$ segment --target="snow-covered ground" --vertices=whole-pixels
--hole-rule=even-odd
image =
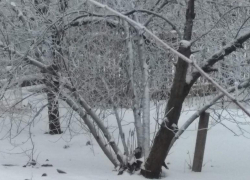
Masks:
[[[62,124],[65,132],[63,135],[53,135],[44,134],[48,129],[46,113],[48,109],[44,109],[31,126],[31,134],[29,132],[29,128],[25,129],[21,134],[11,139],[4,135],[11,135],[9,130],[10,124],[9,122],[11,117],[1,116],[1,138],[6,137],[0,141],[0,180],[23,180],[27,179],[38,180],[42,179],[53,180],[110,180],[145,179],[137,174],[130,175],[128,173],[118,176],[113,166],[105,156],[91,136],[79,126],[82,126],[77,117],[73,115],[72,121],[74,125],[70,127],[71,131],[65,129],[71,116],[70,112],[62,104],[61,113],[64,116]],[[210,127],[208,134],[204,160],[204,166],[201,173],[192,172],[189,167],[191,163],[192,165],[197,129],[197,120],[181,137],[176,143],[172,149],[166,161],[170,169],[163,171],[164,178],[174,180],[192,180],[196,179],[203,180],[248,180],[250,177],[250,139],[242,136],[235,136],[231,131],[239,134],[239,129],[235,122],[223,121],[227,128],[220,124],[210,123]],[[33,168],[32,166],[22,167],[28,162],[31,155],[31,151],[24,152],[32,147],[29,137],[31,135],[34,143],[34,159],[38,162]],[[123,130],[128,133],[132,128],[132,124],[129,124],[133,119],[133,114],[129,111],[125,112],[123,124],[128,124]],[[25,117],[17,117],[13,124],[17,125],[18,120],[27,121],[27,119],[38,112],[39,108],[33,112],[27,112]],[[36,97],[36,99],[28,98],[26,102],[38,103],[40,107],[47,102],[41,101],[42,97]],[[104,123],[110,126],[115,126],[116,122],[114,116],[109,116]],[[194,112],[190,111],[182,114],[179,126]],[[241,125],[242,128],[250,131],[249,125]],[[52,164],[54,167],[41,167],[42,164]],[[58,174],[57,169],[63,170],[67,174]],[[86,141],[91,141],[93,146],[86,146]],[[153,116],[152,118],[152,132],[155,126]],[[47,177],[42,177],[43,172],[47,174]],[[152,115],[156,109],[152,107]],[[11,136],[16,134],[14,129]],[[15,166],[2,166],[11,164]],[[113,133],[116,137],[117,130]],[[109,131],[115,131],[114,127]],[[235,113],[235,109],[230,112]],[[242,118],[238,120],[244,121]],[[245,132],[246,137],[248,132]]]

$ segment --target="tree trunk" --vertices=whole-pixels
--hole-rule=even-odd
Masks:
[[[186,76],[188,67],[188,63],[184,61],[180,58],[178,58],[175,75],[173,83],[169,100],[166,109],[165,114],[165,118],[162,124],[161,123],[161,127],[156,136],[148,158],[145,163],[144,167],[141,171],[142,175],[147,178],[160,178],[161,168],[167,155],[168,149],[175,134],[174,132],[178,122],[182,108],[182,104],[188,93],[191,87],[186,85]],[[186,20],[183,40],[191,40],[192,31],[193,23],[193,19],[195,18],[194,9],[194,0],[189,0],[188,5],[186,12]],[[190,57],[191,53],[190,47],[180,45],[178,51],[186,57]]]
[[[137,91],[137,87],[134,81],[134,61],[133,48],[131,36],[128,23],[125,20],[124,22],[126,34],[128,55],[129,61],[128,77],[130,80],[130,85],[133,93],[132,102],[132,106],[135,124],[136,133],[137,137],[137,146],[143,148],[143,133],[141,120],[141,116],[139,99]]]
[[[58,72],[60,68],[59,62],[61,61],[56,53],[56,51],[61,52],[59,47],[59,49],[56,48],[60,45],[60,34],[56,32],[56,29],[53,33],[52,40],[53,62],[54,63],[50,66],[53,73],[53,75],[48,75],[45,79],[48,91],[47,93],[48,105],[48,110],[49,126],[49,130],[50,134],[61,134],[62,132],[60,128],[59,109],[59,103],[57,97],[56,99],[56,95],[58,95],[59,91],[59,86],[60,86],[58,74],[53,72]]]
[[[54,86],[56,86],[57,87],[52,89],[54,90],[49,90],[47,93],[48,106],[48,110],[49,126],[49,134],[60,134],[62,133],[60,125],[59,110],[59,103],[57,97],[56,99],[56,94],[58,94],[59,83],[57,82],[52,81]],[[52,86],[48,85],[46,86],[52,88],[50,87]]]
[[[142,75],[143,92],[142,103],[142,117],[143,121],[142,126],[142,133],[143,137],[142,148],[144,156],[144,160],[145,159],[148,157],[150,149],[150,101],[149,82],[149,67],[146,61],[146,59],[144,55],[144,40],[142,35],[140,31],[138,31],[139,39],[139,41],[137,45],[138,47],[138,60],[140,63]],[[136,14],[134,17],[136,22],[140,22]]]
[[[117,107],[114,105],[113,109],[114,109],[115,116],[117,121],[119,132],[121,139],[124,149],[124,153],[127,157],[129,155],[129,151],[126,143],[125,136],[125,135],[122,128],[121,121],[121,120],[118,113]]]
[[[62,99],[80,116],[84,121],[85,123],[88,127],[93,136],[94,137],[101,148],[102,150],[108,158],[113,164],[116,168],[117,166],[118,168],[119,164],[116,159],[114,154],[110,151],[109,147],[103,138],[96,129],[92,121],[87,115],[84,111],[80,104],[79,104],[70,96],[66,94],[68,93],[62,92],[61,95]],[[105,132],[103,132],[104,134],[105,136]]]
[[[45,74],[45,83],[47,87],[48,112],[49,126],[49,134],[60,134],[62,133],[60,125],[59,104],[57,97],[56,99],[56,95],[58,95],[59,91],[59,86],[60,86],[59,82],[59,78],[55,72],[58,72],[59,68],[58,63],[59,60],[56,54],[56,51],[60,52],[61,38],[61,32],[60,34],[57,30],[56,24],[52,29],[52,44],[51,42],[53,58],[52,56],[51,58],[53,61],[52,65],[49,67],[52,69],[50,69],[53,75],[48,75]],[[42,3],[36,0],[34,2],[37,7],[38,12],[42,15],[44,15],[48,12],[49,2],[50,1],[45,0],[43,5]],[[65,1],[61,1],[60,0],[59,5],[64,5]],[[62,10],[63,12],[67,6]],[[45,73],[45,72],[42,71],[42,73]]]
[[[143,48],[143,40],[141,36],[139,46],[139,50],[140,48],[139,54],[142,54],[138,56],[141,58],[142,64],[143,85],[143,92],[144,90],[143,97],[143,136],[144,140],[143,142],[143,146],[144,158],[146,159],[148,157],[150,149],[150,101],[149,82],[149,76],[148,69],[149,71],[148,65],[146,61],[145,57],[142,56],[143,52],[142,50]]]

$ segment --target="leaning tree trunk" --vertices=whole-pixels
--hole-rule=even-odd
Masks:
[[[174,131],[179,119],[182,107],[183,102],[188,93],[190,88],[186,86],[186,76],[188,67],[188,63],[184,61],[180,58],[178,58],[175,75],[173,83],[169,100],[166,109],[165,114],[165,118],[156,136],[148,158],[145,163],[144,167],[141,171],[142,175],[148,178],[160,178],[161,168],[167,155],[168,149],[174,136]],[[191,40],[192,31],[193,23],[193,19],[195,18],[194,9],[194,0],[189,0],[188,5],[186,12],[186,20],[183,39],[188,41]],[[178,51],[187,57],[189,57],[191,54],[190,46],[185,46],[180,44]]]

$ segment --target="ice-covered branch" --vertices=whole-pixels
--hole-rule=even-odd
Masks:
[[[19,58],[23,58],[26,62],[35,66],[46,72],[51,73],[52,73],[51,69],[49,69],[50,66],[43,64],[45,63],[40,62],[37,60],[26,54],[21,53],[15,49],[11,47],[5,46],[2,42],[2,45],[0,42],[0,48],[4,49],[3,50],[11,52],[11,53],[17,55]]]
[[[223,47],[223,48],[215,53],[209,58],[206,61],[205,59],[205,64],[201,67],[204,72],[209,72],[213,65],[219,61],[224,59],[227,56],[233,52],[237,50],[237,48],[241,48],[243,47],[243,43],[247,41],[250,37],[250,29],[249,31],[243,34],[236,39],[231,42]],[[193,84],[201,75],[201,72],[197,71],[192,73],[192,81],[189,83]]]
[[[112,153],[110,151],[103,138],[100,136],[99,135],[95,128],[94,124],[92,122],[88,117],[87,115],[83,110],[80,104],[79,104],[71,97],[66,93],[63,91],[62,90],[61,95],[62,99],[77,113],[78,113],[81,118],[82,118],[92,134],[101,148],[105,154],[114,165],[116,167],[119,165],[116,159]],[[113,144],[113,142],[110,142],[110,144]],[[112,138],[108,139],[111,140],[111,139]]]
[[[141,12],[149,14],[151,14],[162,19],[168,23],[173,29],[174,31],[175,29],[177,33],[179,38],[183,37],[182,36],[181,33],[177,27],[169,20],[160,14],[156,13],[152,11],[141,9],[136,9],[131,11],[124,14],[126,15],[130,15],[137,12]]]
[[[74,93],[75,99],[76,97],[78,101],[81,106],[82,107],[83,107],[86,112],[86,114],[90,115],[90,116],[101,130],[103,133],[108,142],[110,142],[110,145],[117,156],[117,158],[122,165],[124,165],[124,163],[122,155],[120,150],[116,143],[113,141],[111,141],[112,137],[108,130],[107,129],[104,125],[102,121],[93,110],[88,104],[85,100],[85,99],[80,96],[80,95],[75,92]]]
[[[235,100],[235,98],[231,95],[222,87],[216,82],[200,67],[192,60],[177,51],[162,40],[153,33],[151,31],[141,24],[133,20],[119,12],[113,9],[106,5],[100,3],[94,0],[89,0],[87,1],[91,3],[106,10],[111,12],[130,23],[131,25],[135,27],[138,31],[145,32],[152,38],[153,38],[158,45],[163,47],[166,52],[170,51],[186,62],[193,66],[197,71],[198,72],[198,76],[201,75],[207,79],[209,81],[222,92],[250,117],[250,113],[242,104]],[[236,50],[237,47],[241,47],[243,42],[250,38],[250,32],[247,32],[231,43],[232,44],[225,47],[224,46],[224,50],[220,51],[208,61],[207,62],[207,66],[212,66],[209,64],[213,64],[224,57],[226,55],[227,55]]]
[[[109,27],[116,27],[119,23],[119,21],[116,21],[112,19],[102,16],[104,17],[98,17],[92,16],[94,17],[87,15],[82,15],[84,16],[80,16],[76,18],[68,24],[65,28],[66,29],[71,26],[71,27],[87,25],[87,24],[94,23],[101,21],[105,21]]]
[[[132,90],[133,94],[132,102],[132,106],[135,124],[136,131],[137,137],[137,145],[140,147],[144,146],[143,145],[143,141],[142,126],[140,113],[139,96],[137,92],[137,86],[135,85],[134,76],[134,52],[133,45],[129,29],[129,26],[127,22],[125,21],[124,20],[125,27],[125,31],[126,35],[128,56],[129,64],[129,71],[128,75],[130,80],[130,86]]]
[[[30,82],[41,81],[43,80],[43,76],[40,74],[35,74],[31,75],[27,75],[22,77],[18,77],[12,80],[10,83],[7,81],[9,81],[8,79],[4,79],[0,80],[1,85],[2,84],[8,83],[10,84],[8,86],[8,88],[10,88],[18,84],[19,86],[23,86],[21,85],[25,82]]]
[[[104,78],[101,78],[108,93],[108,96],[110,100],[113,105],[113,107],[114,113],[116,118],[119,131],[119,136],[120,134],[121,139],[124,149],[125,155],[127,155],[128,157],[129,153],[128,148],[126,143],[125,136],[125,135],[122,128],[121,121],[122,119],[119,117],[118,110],[113,100],[113,97],[109,97],[111,96],[109,94],[110,90],[107,83],[106,82]]]
[[[169,147],[169,151],[170,150],[175,141],[179,138],[182,134],[194,121],[194,120],[200,116],[200,114],[204,112],[212,106],[219,100],[223,97],[224,97],[224,93],[221,93],[214,98],[214,99],[209,102],[204,106],[198,110],[182,125],[179,129],[177,133],[176,133],[174,138],[172,139],[171,144]],[[250,79],[249,79],[237,86],[237,89],[241,89],[246,88],[250,86]],[[236,86],[228,89],[227,92],[230,93],[234,92],[236,90]]]
[[[11,2],[10,5],[12,9],[17,15],[19,19],[20,19],[27,30],[29,29],[29,24],[27,20],[22,11],[18,8],[14,2]]]

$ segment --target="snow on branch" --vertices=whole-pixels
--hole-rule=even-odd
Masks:
[[[18,8],[14,2],[11,2],[10,5],[12,9],[17,15],[18,17],[22,22],[26,29],[29,29],[29,25],[27,20],[22,11]]]
[[[40,93],[46,90],[46,88],[47,90],[46,85],[42,84],[43,85],[37,85],[31,86],[28,88],[27,89],[28,92],[36,93]]]
[[[208,80],[217,88],[230,99],[241,109],[250,117],[250,112],[229,93],[222,87],[216,82],[200,67],[192,60],[175,50],[144,26],[119,12],[113,9],[106,5],[100,3],[94,0],[89,0],[87,1],[101,8],[105,9],[127,21],[130,25],[134,26],[137,30],[141,32],[145,32],[152,38],[153,38],[158,45],[163,47],[167,52],[170,51],[186,62],[193,66],[199,73],[200,74]],[[219,52],[218,56],[212,57],[211,63],[215,61],[216,62],[224,56],[229,54],[234,51],[235,51],[236,47],[241,47],[243,42],[245,42],[249,37],[250,39],[250,30],[249,32],[244,34],[234,41],[233,46],[231,45],[227,46],[224,51]]]
[[[171,144],[168,151],[168,153],[174,143],[182,134],[189,126],[190,125],[194,122],[194,120],[200,116],[200,114],[204,112],[212,106],[219,100],[223,97],[224,97],[225,94],[221,92],[219,95],[218,95],[204,106],[198,110],[194,113],[193,114],[179,129],[177,133],[176,133],[174,138],[172,139]],[[227,91],[229,93],[231,93],[237,90],[249,87],[250,85],[250,78],[242,83],[234,87],[229,88]]]
[[[2,46],[0,42],[0,48],[3,48],[3,50],[11,52],[11,53],[16,55],[20,57],[20,58],[24,58],[24,59],[26,62],[36,66],[36,67],[40,67],[39,68],[50,73],[49,68],[49,66],[42,63],[31,57],[26,54],[23,54],[18,51],[15,49],[8,46],[5,46],[3,43]],[[27,53],[29,51],[28,49]]]
[[[186,40],[181,40],[180,42],[180,46],[184,48],[187,48],[191,46],[191,42]]]
[[[125,15],[129,15],[132,14],[136,12],[141,12],[151,14],[160,18],[166,21],[173,29],[174,30],[176,31],[180,39],[182,37],[181,33],[178,29],[171,21],[164,17],[160,14],[156,13],[152,11],[140,9],[135,9],[137,10],[133,10],[129,12],[125,13]]]
[[[44,77],[40,74],[34,74],[32,75],[27,75],[22,77],[18,77],[16,78],[11,82],[9,82],[9,79],[4,79],[0,80],[1,85],[2,84],[9,83],[8,87],[10,88],[18,84],[20,86],[23,82],[27,81],[25,82],[37,81],[41,81],[43,78]]]
[[[105,126],[102,121],[98,116],[88,104],[83,97],[75,92],[74,91],[74,95],[77,100],[78,98],[79,103],[85,110],[88,115],[90,115],[90,116],[98,126],[100,128],[108,142],[112,142],[112,137],[111,135]],[[116,143],[110,143],[110,145],[117,156],[117,158],[122,165],[125,163],[122,158],[119,154],[120,150]]]
[[[237,48],[241,48],[243,47],[243,43],[247,41],[250,37],[250,30],[248,30],[248,31],[240,36],[236,39],[231,42],[223,47],[223,48],[215,53],[209,58],[205,61],[205,64],[201,67],[204,72],[210,72],[211,69],[213,65],[219,61],[224,59],[224,57],[225,57],[235,51],[236,51]],[[192,73],[192,77],[193,77],[191,82],[189,83],[193,84],[201,75],[201,73],[196,71]]]
[[[114,165],[116,168],[119,164],[117,161],[117,160],[113,154],[106,145],[105,141],[102,137],[101,135],[100,137],[98,132],[97,132],[95,127],[93,123],[88,117],[87,115],[82,108],[81,105],[76,102],[73,97],[69,96],[67,92],[62,91],[60,94],[60,95],[65,102],[82,118],[92,134],[101,148],[105,154]],[[110,143],[113,144],[115,143]]]
[[[80,16],[76,18],[68,24],[65,28],[66,29],[70,26],[74,27],[76,26],[80,26],[95,22],[104,21],[106,22],[108,26],[112,27],[116,27],[119,23],[120,22],[111,19],[107,19],[107,18],[103,16],[104,17],[94,17],[93,15],[93,17],[89,15],[83,15],[85,16]]]

